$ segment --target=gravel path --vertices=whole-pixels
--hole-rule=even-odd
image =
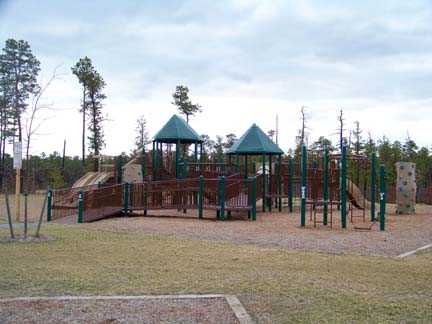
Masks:
[[[386,215],[386,229],[383,233],[379,228],[379,223],[375,224],[370,231],[355,231],[353,224],[348,221],[348,229],[341,229],[340,215],[333,214],[333,227],[318,225],[315,229],[307,214],[306,228],[300,228],[300,216],[298,212],[290,214],[286,211],[262,214],[258,213],[256,222],[248,221],[246,215],[233,213],[232,219],[228,221],[216,221],[214,213],[206,214],[204,220],[198,221],[196,211],[191,211],[185,214],[174,211],[156,211],[148,212],[150,216],[136,215],[132,217],[119,217],[106,219],[91,223],[79,225],[86,228],[138,232],[157,235],[204,240],[224,241],[235,243],[246,243],[270,246],[320,251],[334,253],[350,253],[393,257],[432,243],[432,206],[417,207],[417,215],[398,216],[390,214]],[[356,223],[363,224],[360,220],[356,219]],[[364,224],[369,226],[369,221]]]
[[[241,323],[237,318],[224,297],[217,298],[159,298],[125,299],[68,299],[62,300],[56,299],[0,300],[0,313],[1,323],[120,323],[186,323],[190,324],[199,323],[217,324],[221,323],[232,324]]]

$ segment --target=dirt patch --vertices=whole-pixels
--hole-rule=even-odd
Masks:
[[[56,240],[55,239],[55,238],[49,236],[41,235],[38,237],[30,235],[26,237],[22,235],[15,235],[13,239],[9,236],[4,236],[0,237],[0,243],[39,243]]]
[[[432,206],[418,206],[416,215],[396,216],[391,208],[386,216],[386,231],[380,231],[379,223],[374,224],[370,231],[357,231],[349,220],[346,229],[341,228],[340,215],[336,210],[333,214],[333,227],[318,225],[315,229],[308,213],[306,227],[300,227],[300,212],[289,213],[286,209],[281,212],[264,213],[258,213],[256,222],[249,221],[244,213],[233,213],[231,220],[223,221],[217,221],[214,213],[206,212],[204,220],[198,220],[196,211],[190,211],[186,214],[175,211],[149,211],[149,217],[138,214],[132,216],[111,218],[79,226],[95,229],[127,231],[166,236],[204,240],[223,241],[235,243],[246,243],[287,248],[314,250],[333,253],[350,253],[393,257],[431,243],[432,239]],[[356,225],[365,226],[372,225],[367,220],[364,224],[361,220],[354,218]],[[366,215],[366,219],[371,216]]]
[[[3,323],[167,323],[216,323],[225,323],[230,324],[240,323],[224,297],[208,298],[131,298],[105,299],[99,298],[91,299],[91,297],[83,299],[67,299],[61,300],[53,298],[45,299],[40,299],[0,301],[0,317]]]

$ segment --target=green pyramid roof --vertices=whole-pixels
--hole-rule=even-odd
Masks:
[[[170,119],[157,133],[154,137],[154,140],[165,143],[175,143],[179,140],[183,143],[203,142],[203,140],[183,119],[177,115],[173,115]]]
[[[283,151],[254,123],[227,152],[227,154],[255,155],[267,154],[274,155],[283,154]]]

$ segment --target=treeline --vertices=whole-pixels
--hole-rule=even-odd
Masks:
[[[22,175],[22,186],[23,192],[34,192],[38,190],[45,189],[49,187],[57,189],[70,187],[81,177],[88,172],[92,170],[93,166],[91,157],[87,158],[84,166],[81,159],[77,156],[73,157],[63,157],[57,152],[47,155],[43,153],[39,156],[30,156],[28,163],[28,168],[24,169]],[[10,155],[6,154],[3,174],[2,174],[4,186],[8,188],[10,192],[14,192],[15,184],[15,172],[13,169],[13,159]],[[27,164],[27,159],[22,162]]]

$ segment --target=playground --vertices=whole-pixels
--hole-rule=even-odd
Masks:
[[[326,150],[310,153],[303,145],[299,160],[288,157],[254,124],[228,151],[225,161],[204,162],[200,137],[176,115],[155,136],[151,151],[139,151],[134,158],[112,157],[98,163],[101,170],[84,175],[72,188],[48,191],[46,195],[33,196],[29,203],[29,232],[36,226],[40,205],[46,206],[42,231],[47,240],[29,242],[22,240],[10,242],[0,253],[5,269],[1,280],[0,314],[14,321],[51,321],[57,318],[94,322],[139,321],[176,323],[179,319],[192,323],[220,321],[228,323],[251,323],[250,318],[257,323],[312,322],[325,321],[333,323],[360,322],[431,322],[431,270],[432,206],[413,203],[412,164],[398,166],[404,174],[397,189],[389,191],[386,185],[386,170],[377,164],[374,152],[368,157],[347,154],[345,146],[340,154],[330,154]],[[242,322],[234,316],[235,307],[226,303],[231,298],[238,300],[248,319]],[[1,237],[7,237],[8,228],[5,217],[0,228]],[[19,311],[24,302],[30,311],[23,314]],[[10,214],[14,213],[14,202],[11,196]],[[15,233],[23,232],[17,225]]]

